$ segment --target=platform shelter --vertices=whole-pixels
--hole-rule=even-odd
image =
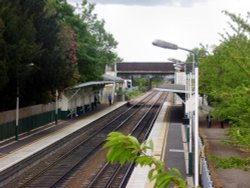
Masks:
[[[115,86],[115,82],[113,81],[92,81],[94,82],[89,82],[83,83],[67,89],[65,90],[64,91],[60,97],[59,104],[60,112],[60,116],[62,119],[66,119],[75,117],[87,112],[95,109],[98,105],[102,103],[103,104],[108,102],[106,98],[108,94],[114,96]]]

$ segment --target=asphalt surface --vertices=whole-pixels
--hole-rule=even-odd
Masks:
[[[181,127],[182,126],[183,112],[183,107],[181,106],[172,106],[170,112],[170,122],[168,131],[167,140],[166,152],[164,161],[166,166],[169,168],[175,168],[179,169],[183,176],[183,178],[186,178],[187,174],[186,173],[185,165],[184,152]]]

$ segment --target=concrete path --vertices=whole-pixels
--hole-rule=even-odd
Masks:
[[[250,157],[250,153],[244,152],[232,146],[223,144],[221,141],[230,139],[226,135],[225,131],[229,128],[229,125],[225,125],[223,130],[220,126],[220,124],[218,121],[214,121],[211,128],[207,128],[207,123],[204,115],[200,117],[200,134],[204,141],[206,146],[205,150],[207,157],[212,155],[220,157],[228,157],[232,156],[239,157]],[[250,171],[245,171],[237,169],[215,169],[215,165],[213,161],[208,160],[209,164],[209,168],[211,173],[215,188],[250,188]]]

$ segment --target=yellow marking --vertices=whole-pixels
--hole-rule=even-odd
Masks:
[[[154,155],[155,158],[160,160],[163,161],[164,161],[166,151],[167,137],[169,128],[170,118],[170,109],[172,105],[172,94],[169,94],[170,96],[167,101],[168,103],[167,109],[166,112],[164,119],[164,121],[161,127],[162,127],[157,144],[157,148],[155,148]],[[149,180],[148,180],[145,185],[145,188],[153,188],[155,183],[155,181],[150,182]]]
[[[165,133],[164,134],[164,140],[162,146],[161,152],[161,156],[160,160],[163,161],[164,161],[166,152],[167,141],[169,128],[170,120],[170,111],[172,107],[173,101],[173,96],[175,96],[171,93],[168,99],[169,105],[167,109],[165,118],[164,119],[165,130],[161,132]]]

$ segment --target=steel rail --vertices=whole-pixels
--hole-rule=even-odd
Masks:
[[[133,104],[131,108],[128,109],[136,109],[133,114],[135,114],[141,109],[137,107],[141,107],[141,103],[140,101],[134,105]],[[40,175],[43,174],[50,168],[58,163],[57,161],[56,161],[49,166],[40,173],[35,176],[36,177],[34,178],[42,176]],[[73,152],[77,148],[82,145],[82,143],[77,145],[71,150],[71,151],[66,154],[62,156],[61,156],[60,160],[62,160],[66,158],[69,154],[69,153]],[[83,141],[85,142],[94,137],[98,134],[101,133],[99,132],[105,129],[104,127],[99,131],[97,131],[93,134],[89,135],[90,136]],[[112,120],[109,124],[112,122],[115,122],[120,117],[125,116],[125,114],[130,110],[127,110],[127,111],[121,114],[116,118]],[[123,120],[118,127],[120,127],[121,126],[123,122],[127,121],[132,115],[124,119]],[[153,93],[150,94],[144,98],[144,101],[152,97]],[[28,185],[32,180],[31,180],[27,182],[21,187],[24,187]],[[97,148],[101,148],[99,147],[103,144],[100,144],[95,147]],[[87,159],[92,152],[89,152],[89,155],[87,155],[86,156]],[[64,177],[61,177],[56,183],[62,179]],[[109,125],[105,126],[106,127]],[[73,166],[72,168],[74,168]]]
[[[105,164],[94,178],[87,187],[88,188],[101,186],[106,188],[111,187],[113,187],[111,185],[116,181],[117,177],[121,171],[126,171],[122,173],[126,175],[124,176],[119,175],[121,176],[119,177],[123,177],[119,185],[122,188],[125,183],[125,181],[131,170],[133,164],[127,165],[122,166],[117,164],[115,165],[110,165],[107,161]],[[162,105],[161,105],[156,109],[154,107],[158,105],[159,101],[164,100],[167,98],[165,97],[162,99],[160,96],[150,107],[140,120],[137,123],[131,132],[132,135],[137,136],[140,142],[144,141],[147,137],[159,113],[160,109]],[[149,121],[147,120],[151,118],[150,125],[146,126],[142,124],[145,124],[144,121]],[[108,179],[106,183],[105,184],[104,180]],[[106,178],[108,176],[110,176],[110,179]],[[105,179],[104,177],[101,177],[105,175]],[[164,94],[160,95],[164,96]],[[149,118],[146,120],[144,119]]]

